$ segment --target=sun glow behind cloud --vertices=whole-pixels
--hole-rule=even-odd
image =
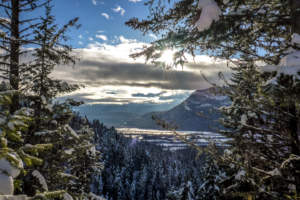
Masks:
[[[168,50],[164,52],[161,57],[160,60],[166,62],[167,64],[171,64],[173,61],[173,54],[176,52],[174,51]]]
[[[185,55],[188,59],[189,63],[185,65],[183,69],[180,67],[167,71],[163,69],[155,68],[149,61],[146,65],[143,57],[134,60],[128,56],[133,53],[141,51],[143,45],[151,45],[132,39],[126,38],[122,36],[113,37],[114,43],[109,38],[103,43],[95,41],[91,41],[82,52],[83,60],[77,63],[74,69],[70,67],[64,67],[64,70],[56,69],[52,75],[58,79],[74,84],[83,84],[88,87],[64,96],[79,100],[83,100],[88,104],[121,105],[132,104],[168,104],[183,101],[192,92],[197,89],[204,89],[210,86],[201,76],[199,72],[203,69],[208,69],[209,75],[217,77],[217,73],[227,67],[225,63],[221,63],[213,64],[211,60],[208,56],[195,56],[195,64],[191,55]],[[166,51],[159,59],[168,62],[172,62],[175,51]]]

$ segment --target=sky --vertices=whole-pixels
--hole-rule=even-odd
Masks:
[[[200,71],[203,71],[211,81],[217,81],[217,72],[222,71],[229,76],[230,72],[226,66],[225,62],[213,63],[211,58],[205,55],[197,55],[194,63],[191,56],[188,56],[189,63],[182,68],[168,70],[156,68],[150,63],[145,64],[144,59],[133,60],[128,54],[140,51],[143,45],[150,45],[151,42],[161,38],[161,35],[154,35],[150,33],[143,36],[138,30],[133,30],[129,27],[125,26],[125,22],[134,17],[145,20],[149,12],[148,7],[143,4],[148,0],[52,0],[53,7],[52,12],[55,16],[59,28],[74,18],[79,17],[79,23],[83,25],[79,30],[73,29],[67,34],[73,39],[67,43],[74,47],[82,50],[82,58],[74,67],[68,66],[60,66],[56,67],[52,75],[53,77],[71,84],[85,84],[85,88],[57,99],[62,100],[66,98],[73,98],[76,100],[84,100],[87,105],[79,110],[84,113],[84,109],[101,110],[105,108],[112,111],[119,110],[126,112],[136,112],[145,113],[151,111],[158,111],[167,110],[177,105],[185,99],[194,91],[198,89],[205,89],[210,86],[201,76]],[[45,15],[45,10],[41,8],[34,12],[28,12],[21,15],[21,19],[33,18]],[[1,17],[8,17],[2,9]],[[20,58],[24,61],[30,58]],[[164,57],[168,60],[168,55]]]

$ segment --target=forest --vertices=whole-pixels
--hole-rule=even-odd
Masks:
[[[126,26],[145,35],[150,33],[163,36],[148,45],[142,45],[138,52],[133,52],[128,56],[134,60],[142,59],[157,68],[168,70],[184,69],[187,64],[187,56],[208,55],[216,62],[225,61],[231,73],[230,79],[221,70],[218,74],[218,81],[212,81],[205,72],[201,72],[202,77],[210,84],[209,94],[219,96],[224,96],[230,100],[230,104],[211,108],[208,113],[200,109],[193,113],[201,124],[201,118],[211,122],[209,129],[227,139],[222,143],[211,137],[206,138],[208,146],[198,145],[195,139],[181,132],[176,122],[165,119],[159,115],[150,116],[158,127],[171,132],[177,139],[183,142],[189,147],[172,151],[149,142],[122,135],[113,127],[108,127],[97,119],[91,120],[75,111],[86,102],[77,99],[67,98],[62,102],[55,99],[85,88],[84,83],[71,84],[53,77],[52,72],[59,66],[75,67],[82,58],[81,50],[70,45],[71,32],[80,28],[82,23],[78,17],[69,20],[64,24],[59,23],[52,11],[59,4],[53,0],[0,0],[0,7],[7,18],[0,17],[1,80],[0,93],[0,200],[87,200],[124,200],[253,200],[300,200],[300,136],[299,132],[300,104],[300,0],[294,0],[158,0],[145,0],[141,3],[148,9],[147,19],[131,18],[125,22]],[[160,59],[170,50],[174,51],[171,63]],[[43,14],[38,14],[33,18],[28,17],[28,13],[33,13],[40,9]],[[112,10],[124,15],[125,11],[120,6]],[[30,54],[33,59],[27,62],[21,59]],[[109,15],[103,12],[102,16],[109,20]],[[100,1],[91,0],[94,5],[100,4]]]

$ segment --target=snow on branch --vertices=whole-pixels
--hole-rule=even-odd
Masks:
[[[66,124],[64,128],[65,128],[65,131],[69,130],[71,134],[71,135],[78,139],[79,138],[75,131],[67,124]]]
[[[278,76],[282,73],[288,75],[292,75],[296,77],[296,78],[300,78],[299,74],[298,73],[300,70],[300,51],[297,51],[291,47],[289,47],[287,51],[283,52],[288,54],[287,55],[281,59],[280,63],[277,65],[267,65],[263,66],[260,70],[260,72],[268,72],[277,71],[277,75],[277,76],[270,80],[266,83],[268,84],[272,84],[277,85],[277,77]],[[300,48],[300,37],[298,34],[294,33],[292,36],[291,44],[292,43],[299,46]]]
[[[0,200],[26,200],[27,198],[27,196],[25,195],[2,195],[4,196],[0,196]]]
[[[91,200],[107,200],[103,198],[96,195],[92,193],[92,195]]]
[[[39,179],[40,184],[41,184],[43,189],[47,191],[48,191],[47,183],[46,182],[44,178],[40,173],[39,171],[35,170],[34,170],[32,174],[34,176],[38,179]]]
[[[197,23],[197,28],[199,32],[203,31],[209,28],[211,25],[213,21],[217,21],[219,20],[219,16],[223,13],[222,12],[217,3],[213,0],[200,0],[198,4],[198,9],[201,10],[202,10],[201,13],[200,17]]]
[[[72,196],[71,196],[67,193],[66,193],[62,196],[64,196],[64,200],[73,200]]]
[[[69,155],[71,155],[73,153],[74,149],[75,148],[70,148],[72,149],[65,150],[65,153]]]

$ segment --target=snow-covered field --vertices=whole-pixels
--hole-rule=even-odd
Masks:
[[[116,130],[120,133],[128,135],[128,134],[132,134],[136,135],[136,134],[140,135],[144,134],[149,135],[173,135],[173,133],[171,131],[163,130],[147,129],[131,128],[117,128]],[[217,133],[208,132],[196,131],[178,131],[179,133],[188,134],[200,135],[200,134],[204,135],[208,135],[212,134],[213,135],[217,135]]]
[[[170,131],[162,130],[147,129],[131,128],[117,128],[117,131],[122,134],[126,137],[131,137],[136,140],[137,139],[140,141],[145,141],[149,142],[154,143],[157,145],[166,147],[165,149],[171,150],[175,150],[187,148],[187,145],[183,142],[177,139],[175,134]],[[207,145],[209,142],[209,140],[214,140],[219,146],[228,140],[222,136],[216,133],[211,132],[193,131],[177,131],[182,134],[187,135],[187,139],[193,140],[196,144],[200,146],[203,145]]]

